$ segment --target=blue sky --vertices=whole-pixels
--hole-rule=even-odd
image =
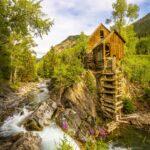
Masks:
[[[41,57],[46,54],[49,49],[53,44],[53,46],[59,43],[70,35],[74,35],[79,34],[83,31],[87,34],[88,34],[89,36],[99,23],[105,23],[105,19],[110,17],[111,15],[112,7],[112,3],[116,0],[43,0],[41,4],[42,4],[42,11],[48,15],[46,16],[52,19],[50,20],[54,20],[54,24],[50,31],[48,35],[43,36],[43,39],[39,38],[35,39],[38,45],[35,49],[36,53],[37,53],[37,57]],[[127,0],[129,4],[130,3],[135,3],[139,5],[140,7],[139,17],[141,17],[150,12],[150,0]]]

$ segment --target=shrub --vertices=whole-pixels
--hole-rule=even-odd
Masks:
[[[95,94],[97,89],[96,87],[96,83],[94,75],[89,71],[88,70],[85,74],[84,78],[85,82],[85,83],[91,94]]]
[[[108,144],[101,140],[99,140],[98,142],[97,140],[96,146],[96,150],[108,150],[109,148],[108,149]]]
[[[88,150],[108,150],[109,148],[107,143],[106,143],[102,140],[94,141],[88,140],[90,141],[87,141],[85,149]]]
[[[135,107],[134,103],[128,98],[125,98],[123,102],[123,111],[125,114],[129,114],[134,112],[136,108]]]
[[[150,54],[150,37],[148,37],[140,39],[136,46],[137,51],[136,52],[137,54],[141,54],[146,55]]]
[[[64,138],[61,142],[58,148],[56,149],[59,150],[73,150],[73,148],[67,140],[65,136],[64,137]]]
[[[16,83],[12,83],[11,82],[10,87],[13,91],[17,91],[19,89],[20,85],[20,83],[18,82]]]
[[[144,89],[144,97],[143,95],[144,99],[145,100],[150,103],[150,88],[148,87]]]
[[[123,70],[125,74],[128,78],[130,81],[135,82],[142,83],[146,83],[146,85],[149,81],[150,83],[150,66],[149,68],[150,61],[150,57],[148,54],[147,56],[143,55],[139,56],[141,55],[131,55],[133,56],[128,56],[124,58],[122,62],[123,68]]]

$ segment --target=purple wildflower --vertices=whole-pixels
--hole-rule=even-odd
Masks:
[[[67,121],[63,121],[62,123],[62,127],[65,131],[66,130],[68,129],[68,125]]]
[[[99,136],[102,138],[106,138],[107,134],[107,132],[105,128],[99,128]]]
[[[87,141],[85,137],[82,137],[81,140],[81,142],[86,143],[86,141]]]
[[[95,133],[94,129],[90,129],[89,131],[90,135],[95,135]]]

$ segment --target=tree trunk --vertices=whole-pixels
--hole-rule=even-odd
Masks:
[[[10,76],[10,83],[14,82],[13,81],[13,75],[12,62],[12,55],[11,53],[10,60],[11,71]]]
[[[16,66],[13,77],[13,82],[16,83],[17,78],[17,74],[18,70]]]

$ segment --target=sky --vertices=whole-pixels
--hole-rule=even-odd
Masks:
[[[116,0],[43,0],[41,3],[42,7],[42,11],[46,14],[48,15],[46,16],[52,20],[53,20],[54,24],[51,29],[48,35],[44,35],[42,39],[40,38],[35,38],[36,44],[37,42],[37,46],[35,49],[38,58],[40,58],[47,53],[50,49],[50,47],[55,45],[59,43],[71,35],[75,35],[80,34],[82,31],[89,36],[100,23],[105,23],[106,18],[110,18],[111,17],[112,7],[112,3]],[[127,0],[128,3],[134,3],[138,4],[140,8],[139,17],[140,18],[150,12],[150,0]]]

